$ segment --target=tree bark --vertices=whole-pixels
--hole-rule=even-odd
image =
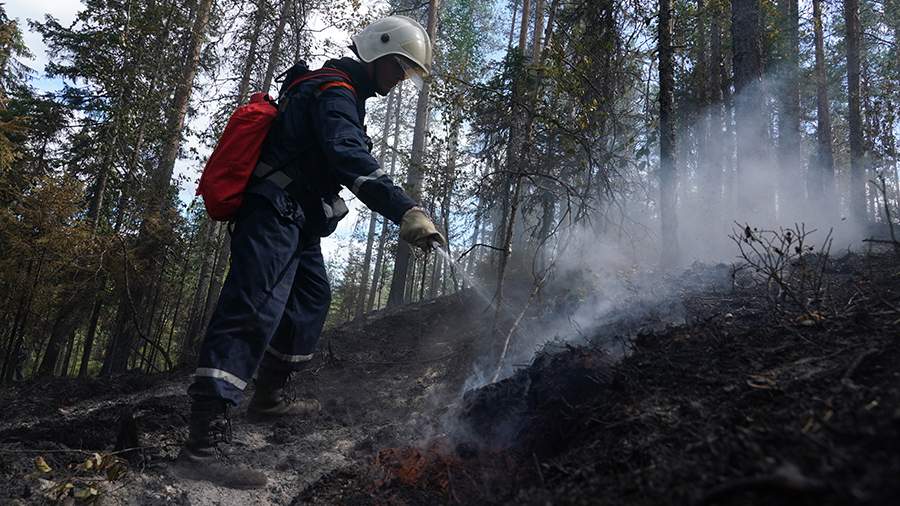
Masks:
[[[734,88],[734,118],[736,130],[737,150],[736,170],[737,174],[736,191],[739,211],[742,215],[737,219],[758,220],[770,225],[774,214],[774,194],[775,186],[772,182],[773,173],[768,169],[764,146],[768,136],[767,123],[764,116],[765,108],[761,86],[760,20],[761,16],[759,0],[732,0],[732,33]]]
[[[445,184],[441,204],[442,217],[441,222],[445,235],[447,251],[452,251],[451,248],[453,238],[451,234],[450,219],[452,200],[456,179],[456,170],[458,153],[459,133],[461,121],[461,114],[458,104],[451,114],[451,132],[449,138],[449,149]],[[442,256],[435,257],[443,267],[444,279],[446,279],[446,272],[455,267],[448,265],[444,266],[445,262]],[[440,270],[438,276],[440,279]]]
[[[291,5],[293,0],[283,0],[282,9],[279,16],[278,23],[274,36],[273,42],[269,56],[263,84],[262,90],[266,92],[270,89],[275,69],[278,63],[281,43],[283,37],[284,31]]]
[[[817,147],[816,166],[811,169],[808,180],[809,184],[808,191],[813,202],[817,204],[815,208],[821,210],[839,208],[839,203],[836,199],[834,175],[833,143],[825,57],[822,15],[822,0],[813,0],[813,15],[815,46],[815,71],[817,107]],[[827,218],[833,219],[837,217],[836,212]]]
[[[242,72],[238,88],[237,99],[236,101],[238,105],[243,104],[247,97],[249,90],[251,77],[257,54],[262,25],[265,19],[266,4],[266,0],[257,0],[253,27],[250,37],[250,44]],[[262,89],[267,91],[268,87]]]
[[[707,68],[708,78],[707,83],[708,87],[706,97],[708,102],[709,138],[707,145],[707,158],[709,166],[709,193],[704,197],[709,199],[709,209],[714,210],[713,221],[716,231],[721,224],[723,189],[722,185],[724,168],[723,149],[726,139],[724,135],[724,120],[721,71],[722,63],[722,45],[721,34],[722,30],[720,18],[723,14],[720,3],[715,1],[710,4],[710,53],[709,64]]]
[[[201,330],[204,318],[203,312],[206,306],[206,298],[210,283],[210,276],[215,260],[215,254],[216,248],[209,246],[213,243],[215,236],[215,224],[208,219],[204,218],[199,233],[200,237],[201,251],[209,252],[211,253],[203,255],[197,282],[191,304],[187,325],[181,340],[181,354],[178,360],[181,366],[193,366],[197,344],[202,339]]]
[[[382,280],[384,273],[384,256],[388,233],[388,223],[386,219],[383,219],[372,282],[372,286],[369,295],[367,305],[367,311],[371,311],[376,306],[376,296],[380,293],[382,286]],[[399,135],[401,123],[401,116],[400,111],[402,110],[404,85],[402,83],[398,85],[396,101],[396,113],[394,119],[394,128],[389,175],[393,178],[395,173],[399,144]],[[380,305],[380,295],[377,299],[378,305]]]
[[[778,0],[778,7],[781,31],[780,38],[781,44],[779,73],[780,81],[778,117],[780,182],[778,190],[779,218],[797,218],[795,211],[800,209],[804,200],[804,189],[800,182],[801,149],[800,140],[799,41],[799,17],[797,0]]]
[[[673,91],[674,87],[673,62],[671,5],[669,0],[660,0],[659,7],[658,35],[659,73],[659,88],[660,120],[659,125],[660,147],[660,216],[662,240],[662,250],[661,264],[667,267],[676,266],[679,260],[678,250],[676,204],[675,141],[673,114]]]
[[[92,309],[88,328],[84,342],[78,376],[81,378],[87,377],[89,369],[89,364],[92,352],[100,316],[104,303],[104,291],[105,287],[101,286],[97,292],[95,300]]]
[[[416,111],[416,116],[410,165],[406,185],[406,190],[413,199],[417,201],[421,198],[423,178],[422,162],[424,155],[424,145],[428,127],[430,84],[426,80],[419,94]],[[412,246],[401,240],[398,246],[388,304],[392,306],[403,304],[406,299],[404,295],[412,250]],[[427,31],[433,47],[434,47],[440,0],[430,0],[427,27]]]
[[[228,266],[230,255],[230,237],[227,223],[220,223],[215,226],[214,238],[217,252],[213,264],[212,273],[206,297],[201,320],[201,325],[198,330],[198,336],[205,336],[207,328],[215,310],[224,281],[225,273]]]
[[[366,247],[363,263],[363,271],[358,290],[359,295],[356,306],[355,317],[359,317],[367,310],[369,289],[368,281],[370,276],[373,250],[377,221],[377,216],[374,211],[370,213]],[[387,141],[390,131],[392,117],[391,114],[394,113],[394,104],[397,94],[397,90],[395,89],[389,93],[384,115],[384,120],[381,137],[379,143],[379,152],[378,157],[379,165],[383,167],[387,148]]]
[[[860,33],[858,0],[844,0],[844,7],[846,34],[846,47],[849,117],[850,171],[849,210],[850,218],[860,225],[866,222],[865,169],[862,124],[860,106]]]

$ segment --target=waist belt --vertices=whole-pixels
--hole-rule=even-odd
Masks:
[[[288,176],[285,172],[270,165],[264,162],[259,161],[254,171],[254,176],[260,179],[265,179],[273,183],[281,189],[283,190],[293,182],[293,179]]]
[[[329,222],[329,228],[332,232],[338,221],[348,214],[349,210],[344,200],[339,195],[335,194],[327,198],[320,195],[311,196],[316,203],[312,205],[320,208],[319,211],[326,222]],[[254,171],[254,176],[260,179],[264,179],[271,182],[283,190],[288,186],[295,181],[283,171],[274,167],[265,162],[259,161]],[[308,201],[305,199],[301,199],[300,203],[302,207]],[[308,213],[308,207],[303,210]]]

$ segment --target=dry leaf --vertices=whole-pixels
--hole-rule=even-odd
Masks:
[[[97,496],[99,494],[98,490],[93,487],[87,486],[79,486],[74,489],[73,493],[73,497],[77,499],[82,499],[82,500]]]
[[[34,461],[35,467],[38,470],[44,473],[49,473],[53,469],[46,463],[45,459],[41,456],[37,456]]]

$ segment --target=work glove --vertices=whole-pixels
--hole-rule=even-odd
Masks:
[[[435,241],[441,246],[445,245],[446,241],[442,234],[437,230],[434,224],[425,211],[419,207],[413,207],[406,212],[401,219],[400,232],[400,238],[409,243],[426,251],[431,250]]]

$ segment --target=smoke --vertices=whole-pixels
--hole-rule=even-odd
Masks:
[[[842,196],[849,193],[849,171],[837,166],[834,181],[817,161],[815,131],[804,135],[798,133],[795,147],[780,147],[777,118],[768,111],[775,111],[774,91],[784,89],[779,80],[769,77],[735,97],[735,114],[732,121],[724,114],[725,110],[720,104],[697,112],[696,120],[677,129],[677,224],[682,266],[698,260],[708,262],[733,261],[736,251],[729,237],[736,224],[741,228],[745,224],[762,229],[775,229],[805,222],[807,230],[819,230],[811,239],[822,241],[829,230],[833,230],[834,245],[837,250],[859,247],[866,233],[866,226],[848,216],[848,205]],[[819,177],[823,182],[823,189],[817,189],[809,183]]]
[[[703,291],[729,288],[730,265],[738,260],[738,250],[729,236],[746,224],[761,229],[775,229],[804,222],[812,245],[820,245],[832,229],[834,252],[860,247],[866,227],[846,217],[847,206],[840,195],[847,193],[848,171],[838,170],[832,191],[826,178],[825,190],[816,195],[806,181],[823,170],[815,162],[815,135],[799,136],[798,146],[792,150],[779,150],[777,125],[769,111],[775,100],[764,92],[779,89],[775,80],[765,79],[756,87],[750,87],[743,93],[762,93],[762,110],[747,110],[753,99],[738,94],[734,101],[740,113],[728,119],[722,106],[696,112],[689,123],[678,125],[676,154],[677,180],[676,190],[677,244],[662,243],[660,229],[658,175],[653,171],[634,170],[613,202],[602,202],[590,220],[564,225],[542,253],[552,263],[553,273],[512,337],[512,345],[504,361],[501,377],[507,377],[532,361],[536,351],[551,341],[603,347],[614,359],[627,353],[630,338],[641,331],[683,323],[686,313],[681,301],[686,290]],[[507,294],[510,306],[522,307],[534,282],[534,250],[520,247],[510,259]],[[474,367],[462,392],[488,384],[497,368],[497,353],[486,353]],[[523,215],[517,233],[538,227]],[[665,256],[677,259],[673,265],[660,263]],[[650,159],[648,167],[658,167],[658,160]],[[505,335],[491,337],[501,341]]]

